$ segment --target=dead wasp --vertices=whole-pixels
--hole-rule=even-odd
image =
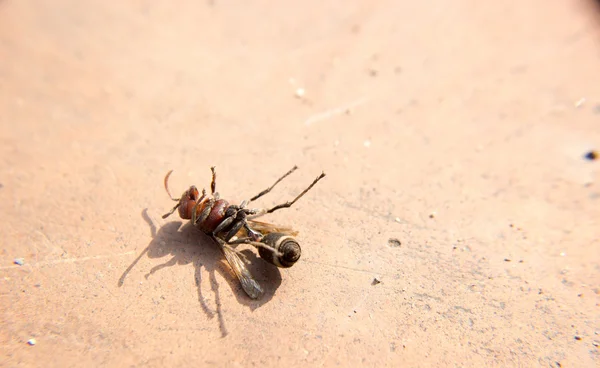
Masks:
[[[325,177],[325,173],[321,173],[312,183],[293,200],[275,206],[269,209],[250,209],[246,206],[269,192],[281,181],[297,169],[296,165],[271,186],[248,200],[244,200],[240,205],[231,205],[228,201],[221,199],[216,189],[216,174],[215,167],[211,167],[212,174],[211,189],[211,194],[207,195],[206,190],[202,190],[201,195],[195,185],[190,186],[178,199],[172,196],[168,186],[168,181],[173,170],[169,171],[164,178],[164,188],[173,201],[178,202],[171,211],[162,216],[164,220],[178,209],[181,219],[189,219],[195,227],[213,238],[219,245],[232,269],[240,281],[243,289],[252,299],[256,299],[264,292],[247,269],[244,262],[233,248],[239,244],[249,244],[257,248],[261,258],[278,267],[291,267],[301,257],[301,249],[299,243],[293,238],[298,233],[291,228],[253,220],[255,218],[283,208],[289,208],[306,193],[320,180]]]

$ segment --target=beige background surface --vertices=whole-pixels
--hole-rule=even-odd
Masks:
[[[0,366],[357,366],[492,366],[593,367],[599,365],[600,315],[600,217],[599,162],[584,161],[582,154],[600,146],[600,14],[595,3],[580,1],[485,2],[481,1],[181,1],[174,3],[146,1],[8,0],[0,1],[0,304]],[[324,169],[328,176],[294,207],[267,219],[299,229],[304,256],[292,269],[280,270],[252,257],[251,271],[267,292],[262,300],[248,300],[211,240],[174,218],[160,218],[172,205],[162,187],[163,174],[173,168],[172,187],[177,194],[191,184],[209,187],[211,165],[218,166],[220,195],[236,203],[257,193],[296,163],[301,169],[259,203],[268,206],[291,198]],[[21,256],[25,265],[12,263]]]

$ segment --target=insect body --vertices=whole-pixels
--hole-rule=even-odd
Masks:
[[[167,173],[164,180],[165,189],[172,200],[178,202],[171,211],[162,216],[166,218],[177,210],[181,218],[190,220],[194,226],[217,241],[234,272],[240,281],[244,290],[251,298],[256,299],[262,294],[262,289],[249,272],[234,247],[239,244],[249,244],[257,248],[260,256],[266,261],[276,266],[284,268],[290,267],[297,262],[301,255],[301,249],[299,244],[293,237],[298,233],[290,228],[252,220],[255,218],[281,209],[290,207],[326,175],[322,172],[310,185],[293,200],[273,207],[269,209],[250,209],[245,207],[250,203],[268,193],[282,180],[296,170],[296,166],[280,178],[271,186],[250,199],[244,201],[239,205],[233,205],[221,198],[216,190],[216,170],[212,167],[211,195],[207,195],[206,191],[199,192],[195,186],[191,186],[177,199],[172,196],[168,187],[168,180],[173,170]]]

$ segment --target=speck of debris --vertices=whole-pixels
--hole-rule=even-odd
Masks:
[[[600,346],[600,342],[596,340],[595,340],[592,342],[593,346],[598,347]]]
[[[579,297],[583,297],[583,294],[581,293],[577,295]]]
[[[399,223],[401,222],[401,219],[399,217],[395,217],[395,221]]]
[[[388,240],[388,245],[391,247],[400,247],[401,245],[401,241],[399,239],[395,238],[391,238],[389,239]]]
[[[557,367],[561,368],[562,366],[560,362],[556,361],[555,363]]]
[[[35,340],[37,339],[32,338],[33,339],[29,339],[27,342],[27,344],[31,346],[35,345],[37,341]]]
[[[598,159],[599,154],[598,151],[594,150],[591,150],[586,153],[585,154],[583,157],[588,160],[592,161]]]
[[[574,338],[575,340],[580,341],[582,340],[582,337],[577,335],[575,335]]]
[[[512,228],[514,227],[514,224],[513,225],[512,223],[508,225]]]
[[[303,98],[305,95],[305,89],[303,88],[297,88],[295,92],[295,96],[298,98]]]
[[[380,284],[381,283],[381,279],[380,281],[377,277],[375,277],[372,282],[371,284],[374,285]]]
[[[436,213],[434,212],[433,212],[429,214],[429,218],[431,219],[435,218]]]
[[[24,258],[15,258],[13,262],[18,265],[21,266],[23,265],[25,261],[24,262]]]
[[[523,263],[524,261],[523,260],[519,260],[519,263]]]
[[[507,258],[505,258],[504,261],[507,262],[511,262],[511,260]]]

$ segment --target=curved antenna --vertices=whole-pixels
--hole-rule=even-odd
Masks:
[[[168,184],[168,180],[173,170],[170,170],[166,175],[164,179],[164,187],[167,193],[172,200],[178,202],[170,211],[162,216],[163,219],[165,219],[175,212],[176,209],[180,206],[181,202],[180,200],[173,197],[169,189]]]
[[[166,175],[164,179],[164,187],[166,191],[170,198],[174,201],[179,201],[179,199],[174,198],[171,193],[168,186],[168,181],[170,176],[174,170],[170,170]]]

